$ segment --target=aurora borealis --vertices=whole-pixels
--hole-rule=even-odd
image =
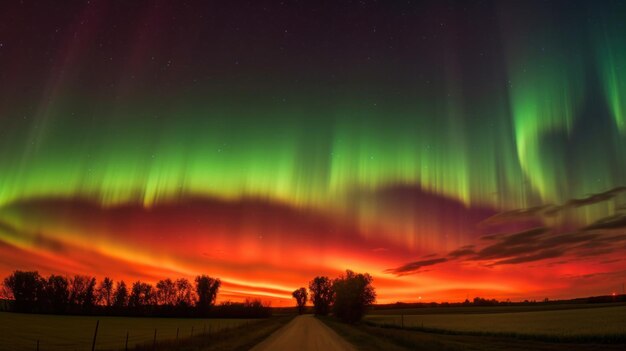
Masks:
[[[618,1],[489,2],[442,1],[418,2],[334,1],[330,2],[104,1],[28,1],[3,3],[0,20],[0,272],[3,276],[15,269],[37,269],[46,273],[88,273],[120,279],[139,278],[149,280],[206,273],[223,279],[221,299],[261,296],[276,305],[292,304],[290,293],[318,274],[335,275],[347,268],[372,273],[380,302],[462,300],[469,297],[536,299],[611,294],[626,280],[626,212],[626,119],[626,4]]]

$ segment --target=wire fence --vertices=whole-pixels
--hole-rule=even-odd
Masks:
[[[133,350],[139,347],[143,349],[157,349],[159,344],[169,344],[182,342],[191,338],[215,338],[221,332],[253,323],[257,320],[245,319],[191,319],[169,318],[99,317],[65,316],[28,315],[10,314],[9,319],[15,316],[14,324],[4,316],[0,317],[0,350],[39,350],[43,351],[70,350]],[[32,319],[44,319],[34,325],[25,324],[24,317]]]

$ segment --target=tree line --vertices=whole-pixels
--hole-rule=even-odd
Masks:
[[[347,323],[355,323],[361,320],[366,311],[367,307],[375,302],[376,296],[375,290],[372,284],[373,278],[367,273],[362,274],[347,270],[344,274],[339,277],[331,280],[328,276],[318,276],[309,282],[310,301],[313,303],[313,310],[316,315],[327,315],[331,312],[338,318]],[[296,300],[297,307],[300,314],[304,312],[307,300],[309,296],[306,288],[302,287],[293,291],[292,295]]]
[[[117,315],[150,316],[237,317],[245,318],[266,317],[271,314],[270,308],[259,300],[247,300],[242,303],[226,302],[216,305],[216,300],[221,284],[220,279],[204,275],[196,276],[193,282],[185,278],[160,280],[154,285],[138,280],[129,285],[122,280],[115,282],[107,276],[98,283],[95,277],[84,275],[76,275],[69,278],[59,275],[42,276],[36,271],[21,271],[17,270],[3,280],[3,287],[7,298],[12,301],[9,309],[19,312],[65,314],[94,314]]]

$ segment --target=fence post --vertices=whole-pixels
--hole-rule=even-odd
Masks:
[[[128,351],[128,345],[129,333],[128,330],[126,334],[125,347],[125,351]]]
[[[155,327],[153,342],[153,350],[157,349],[156,348],[156,340],[157,334],[157,330]]]
[[[176,336],[176,343],[178,344],[179,331],[179,327],[177,327]]]
[[[191,331],[191,337],[193,337],[194,330],[194,326],[192,326]]]
[[[37,351],[41,350],[40,349],[40,340],[37,340]]]
[[[95,349],[96,342],[98,330],[99,324],[99,320],[97,320],[97,321],[94,333],[92,345],[92,351],[96,350]]]

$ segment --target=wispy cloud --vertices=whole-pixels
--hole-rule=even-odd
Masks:
[[[626,227],[626,216],[618,215],[605,218],[585,228],[566,233],[555,233],[553,229],[546,227],[538,227],[510,234],[494,234],[481,237],[482,246],[478,248],[473,245],[462,246],[441,257],[417,260],[398,267],[386,270],[386,272],[398,275],[404,275],[424,272],[422,267],[438,265],[445,262],[461,260],[479,262],[487,266],[510,265],[521,264],[559,258],[563,259],[574,258],[596,257],[612,254],[626,249],[626,234],[619,230]],[[594,197],[599,201],[607,196]],[[589,204],[591,200],[580,202]]]
[[[421,268],[438,264],[448,261],[448,259],[444,258],[437,258],[433,259],[430,259],[413,262],[404,265],[396,268],[388,269],[384,272],[399,275],[404,275],[416,273],[420,272]]]
[[[485,227],[507,223],[521,222],[545,219],[547,217],[553,217],[566,210],[595,204],[611,200],[620,194],[626,192],[626,187],[620,186],[601,193],[592,194],[584,198],[575,199],[571,199],[560,205],[555,205],[549,204],[527,208],[505,211],[489,217],[480,223],[480,227]]]

